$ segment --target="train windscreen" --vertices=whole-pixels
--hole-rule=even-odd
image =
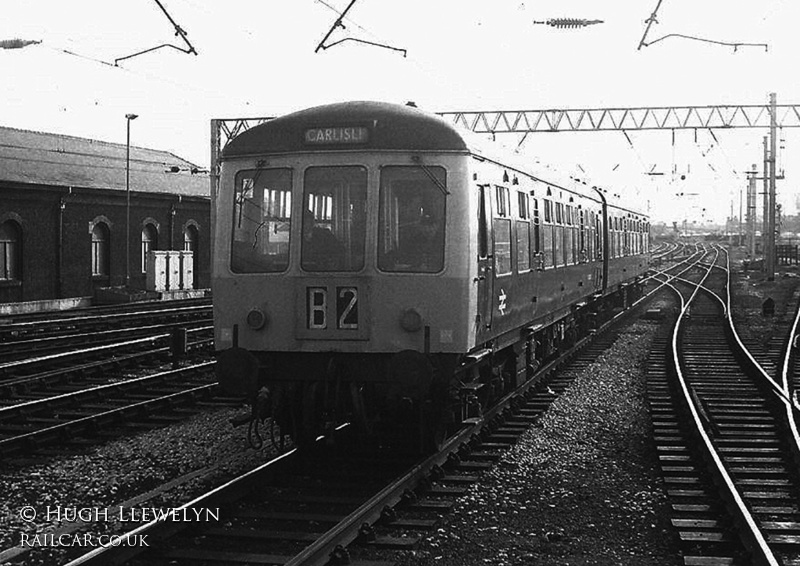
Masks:
[[[388,166],[381,169],[380,190],[378,268],[387,272],[405,272],[434,273],[442,270],[444,263],[444,232],[446,189],[446,175],[443,167],[428,167]]]
[[[233,230],[231,257],[231,268],[234,272],[243,273],[278,272],[286,270],[289,263],[289,238],[291,226],[291,198],[292,170],[284,168],[279,169],[261,169],[240,171],[236,176],[235,184]]]
[[[366,229],[367,169],[359,166],[331,166],[327,167],[312,167],[306,170],[304,181],[304,215],[302,228],[301,265],[303,270],[313,272],[338,271],[358,271],[364,268]]]

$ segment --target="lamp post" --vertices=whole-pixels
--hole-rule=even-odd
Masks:
[[[126,146],[126,255],[125,284],[126,288],[130,286],[130,122],[139,116],[135,114],[125,114],[126,122],[127,139]]]

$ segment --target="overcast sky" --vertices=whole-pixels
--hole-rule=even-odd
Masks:
[[[770,47],[732,47],[674,37],[637,49],[657,0],[423,1],[356,0],[342,29],[335,30],[327,43],[351,37],[407,50],[407,58],[397,51],[349,41],[315,53],[318,44],[349,0],[278,0],[209,2],[198,0],[162,0],[162,4],[186,33],[198,56],[167,47],[114,64],[114,60],[163,44],[187,48],[154,0],[115,2],[96,0],[3,0],[0,40],[19,38],[43,42],[20,49],[0,50],[0,125],[125,143],[125,113],[140,114],[132,126],[132,144],[166,150],[205,167],[209,162],[209,119],[276,115],[318,104],[355,99],[404,103],[410,100],[429,111],[663,106],[767,103],[770,91],[777,93],[779,103],[800,104],[798,3],[788,0],[734,3],[729,0],[663,0],[647,41],[671,34],[684,34],[722,42],[765,43]],[[745,186],[744,170],[761,161],[764,130],[714,131],[677,131],[673,145],[671,132],[629,132],[630,144],[622,133],[534,134],[523,143],[524,153],[564,175],[579,175],[626,195],[636,195],[657,219],[678,220],[725,219],[732,205],[738,216],[739,191]],[[778,182],[779,199],[793,214],[800,171],[800,137],[794,129],[784,131],[786,179]],[[599,19],[604,23],[578,29],[558,29],[532,23],[560,17]],[[645,175],[650,170],[665,173],[661,176]]]

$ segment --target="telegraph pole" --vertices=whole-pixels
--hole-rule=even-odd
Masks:
[[[777,139],[777,115],[776,93],[770,93],[770,107],[771,111],[770,124],[770,148],[768,161],[769,163],[769,175],[764,176],[768,177],[769,185],[769,193],[767,237],[767,246],[765,252],[765,260],[766,276],[769,281],[773,281],[775,276],[775,257],[776,253],[775,242],[775,230],[776,226],[775,221],[776,195],[776,161]]]
[[[769,194],[768,181],[768,169],[769,165],[768,156],[768,137],[764,135],[763,142],[763,174],[761,178],[763,182],[763,210],[761,226],[762,235],[761,238],[761,251],[765,258],[763,268],[766,272],[766,257],[767,243],[768,221]]]
[[[747,214],[746,218],[747,226],[747,247],[750,258],[755,258],[755,228],[757,211],[756,200],[757,165],[753,164],[751,173],[749,172],[747,196]]]
[[[743,212],[743,198],[742,191],[740,188],[739,195],[739,204],[738,227],[738,235],[737,246],[742,246],[743,244],[742,218]]]

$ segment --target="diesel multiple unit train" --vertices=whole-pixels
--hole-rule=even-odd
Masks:
[[[567,187],[540,178],[510,158],[489,155],[440,118],[412,107],[373,102],[346,102],[311,108],[271,120],[235,136],[222,151],[216,211],[213,284],[218,380],[229,391],[250,396],[259,417],[269,416],[300,443],[345,419],[380,437],[407,436],[428,445],[436,444],[444,433],[531,377],[544,362],[588,332],[610,312],[629,305],[648,266],[648,217],[633,208],[609,203],[602,192],[574,182]]]

